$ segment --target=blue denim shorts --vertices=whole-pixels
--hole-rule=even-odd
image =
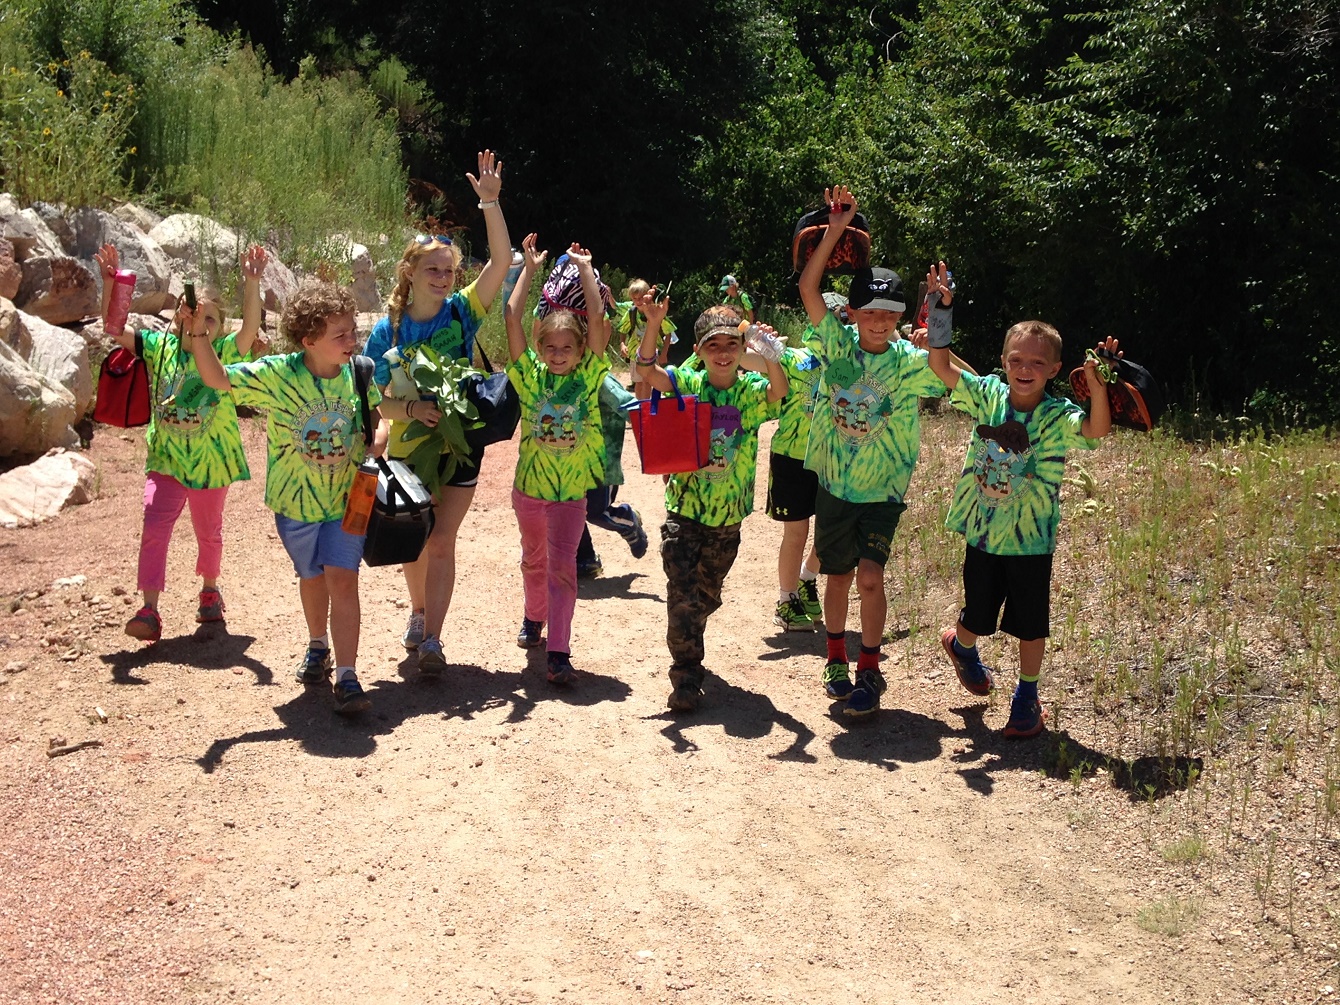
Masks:
[[[361,562],[365,540],[364,535],[352,535],[343,530],[339,519],[318,523],[302,522],[276,513],[275,520],[279,536],[294,565],[296,574],[303,580],[322,576],[327,566],[357,571]]]

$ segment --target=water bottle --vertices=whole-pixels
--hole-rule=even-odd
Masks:
[[[105,335],[113,338],[119,336],[125,328],[137,279],[136,273],[125,270],[118,270],[115,274],[105,320]]]
[[[505,308],[516,285],[524,263],[524,255],[519,251],[513,248],[511,265],[506,275],[502,287],[502,302]]]
[[[379,469],[375,461],[369,459],[364,461],[358,468],[350,491],[341,525],[345,532],[354,535],[362,535],[366,533],[377,492]]]

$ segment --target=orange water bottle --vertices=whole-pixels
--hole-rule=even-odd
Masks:
[[[342,529],[349,534],[362,535],[366,533],[377,492],[379,470],[375,461],[366,460],[358,468],[350,491],[342,521]]]

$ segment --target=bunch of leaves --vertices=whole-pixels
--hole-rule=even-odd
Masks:
[[[458,463],[469,459],[470,449],[465,437],[466,430],[478,427],[481,423],[476,407],[462,392],[461,385],[467,378],[483,374],[466,359],[449,359],[425,344],[417,350],[411,364],[411,374],[421,393],[435,397],[435,404],[442,417],[431,427],[414,418],[401,436],[402,443],[424,438],[409,455],[408,462],[433,494],[454,475]],[[447,464],[439,471],[440,457],[447,457]]]

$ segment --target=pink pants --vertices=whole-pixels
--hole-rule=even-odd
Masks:
[[[586,511],[585,498],[564,502],[552,502],[533,498],[513,488],[512,499],[521,534],[525,618],[548,623],[547,650],[570,653],[570,632],[577,594],[576,553],[585,523]]]
[[[163,591],[165,584],[168,546],[176,522],[184,506],[188,504],[198,545],[197,574],[205,578],[217,578],[220,571],[223,545],[222,536],[223,513],[229,486],[213,489],[189,489],[171,476],[151,471],[147,476],[144,494],[144,518],[138,570],[138,588],[142,591]]]

